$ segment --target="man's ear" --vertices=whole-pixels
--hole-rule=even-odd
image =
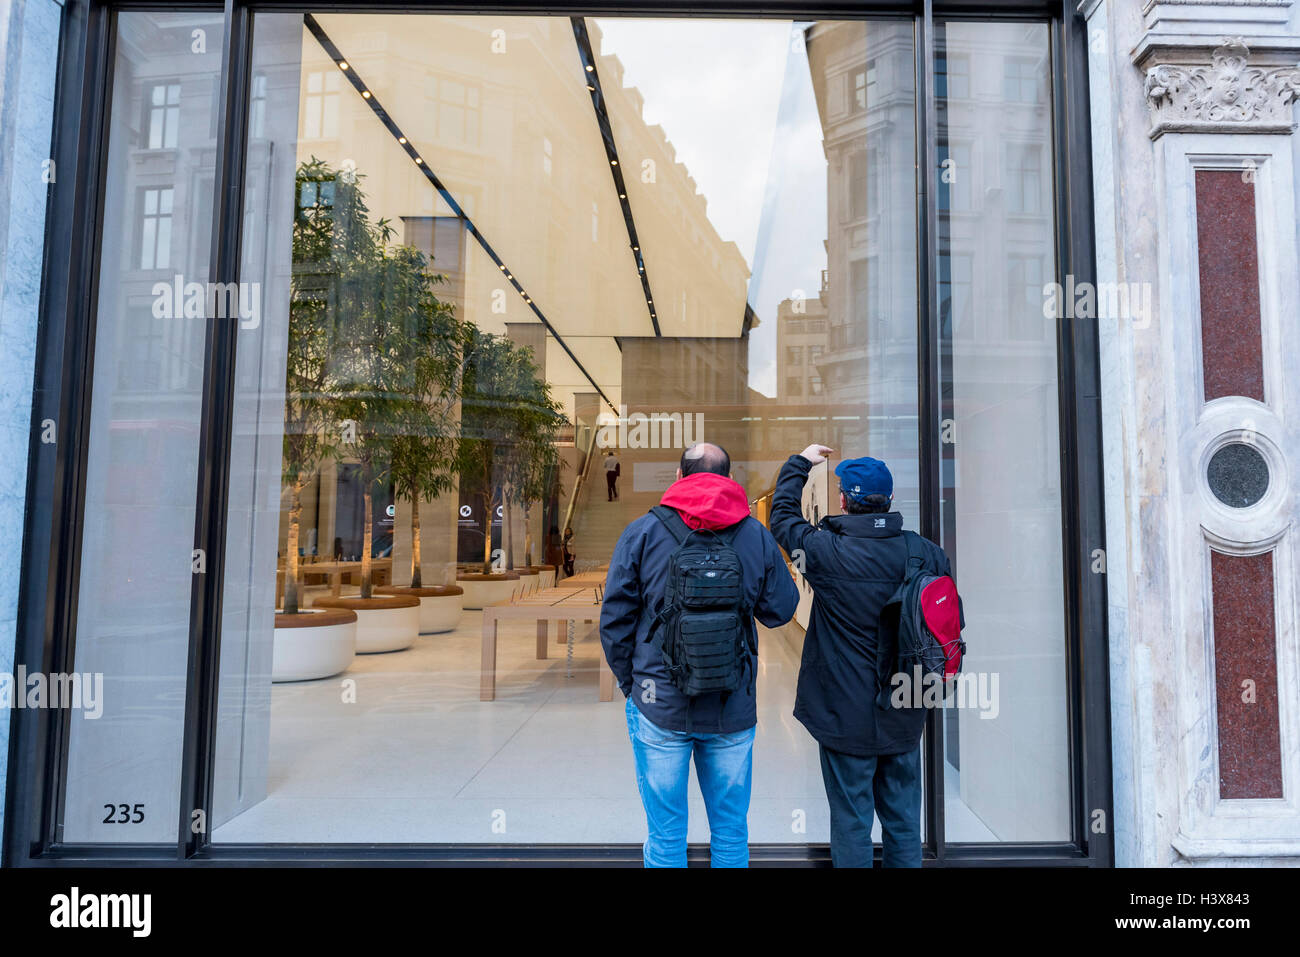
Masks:
[[[845,495],[842,491],[839,494],[840,509],[842,513],[847,513],[847,500]]]
[[[681,480],[683,476],[682,471],[679,466],[676,470],[676,480]]]

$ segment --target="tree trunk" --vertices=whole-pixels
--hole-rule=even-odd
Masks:
[[[506,571],[514,570],[513,556],[513,534],[512,511],[509,496],[509,485],[503,485],[502,492],[503,522],[502,521],[504,545],[506,556]]]
[[[373,531],[372,522],[373,510],[372,487],[369,469],[363,469],[364,483],[364,511],[363,540],[361,562],[361,590],[360,597],[367,600],[372,596],[372,563]]]
[[[525,563],[529,566],[534,565],[533,556],[533,543],[531,534],[530,511],[530,505],[526,504],[524,508],[525,536]]]
[[[490,484],[488,490],[483,496],[485,509],[484,514],[484,532],[485,538],[484,549],[483,574],[491,574],[492,516],[492,505],[493,497]]]
[[[411,586],[417,588],[421,587],[421,556],[420,493],[418,485],[413,489],[412,502],[411,535],[412,533]]]
[[[284,585],[283,614],[297,614],[299,610],[299,590],[298,586],[299,568],[298,544],[299,540],[301,516],[301,491],[306,483],[299,479],[291,485],[289,512],[289,525],[287,534],[285,580]]]

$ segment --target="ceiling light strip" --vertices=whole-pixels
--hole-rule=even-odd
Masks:
[[[662,336],[648,276],[630,205],[624,177],[623,166],[619,158],[600,80],[584,17],[572,16],[571,20],[579,55],[584,82],[591,98],[618,200],[621,206],[630,246],[656,338]]]
[[[399,147],[403,149],[477,241],[482,249],[503,274],[505,278],[575,364],[581,373],[611,409],[617,413],[615,406],[525,289],[513,271],[508,267],[476,225],[433,171],[430,165],[414,147],[358,73],[355,63],[347,59],[313,16],[307,13],[303,20],[317,41],[340,69],[385,128],[390,132]]]

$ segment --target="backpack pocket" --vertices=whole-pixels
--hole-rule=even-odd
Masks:
[[[741,602],[743,585],[741,568],[728,562],[713,561],[684,567],[680,574],[678,595],[681,605],[686,608],[705,608],[733,606]]]
[[[687,687],[682,689],[689,694],[735,690],[739,685],[743,673],[744,657],[748,655],[748,648],[742,632],[743,625],[734,612],[683,613],[678,621],[676,657],[684,666]]]

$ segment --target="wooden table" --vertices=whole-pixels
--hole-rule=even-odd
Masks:
[[[548,622],[556,621],[562,641],[572,637],[572,626],[579,620],[596,625],[586,634],[598,633],[601,604],[597,600],[597,589],[591,585],[569,585],[570,578],[556,586],[531,593],[521,599],[489,605],[483,611],[480,701],[495,700],[496,658],[498,622],[502,620],[531,620],[536,622],[536,659],[544,661],[548,656]],[[600,666],[599,701],[612,701],[614,680],[602,653]]]
[[[311,574],[323,574],[329,576],[332,598],[341,596],[343,574],[360,573],[362,562],[358,561],[331,561],[304,563],[299,563],[299,572],[300,580]],[[372,584],[386,584],[391,576],[392,558],[372,558]],[[281,565],[280,573],[284,573]]]

